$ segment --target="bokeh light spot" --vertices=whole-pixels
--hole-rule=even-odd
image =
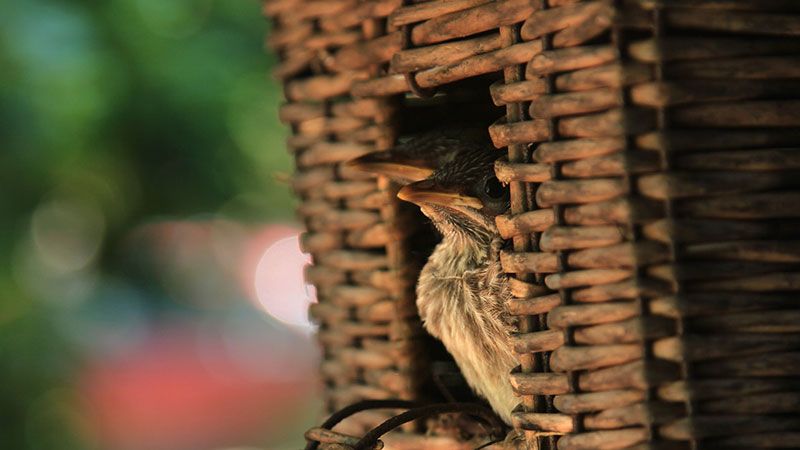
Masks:
[[[288,324],[308,328],[313,327],[308,317],[308,306],[315,301],[315,292],[305,283],[303,275],[304,267],[311,263],[311,257],[300,250],[299,235],[290,237],[279,240],[270,245],[263,254],[256,268],[255,286],[257,298],[261,307],[276,319]]]
[[[43,263],[52,271],[59,274],[65,274],[83,269],[96,257],[101,245],[105,228],[105,219],[98,207],[87,202],[81,202],[65,199],[54,199],[39,206],[32,215],[31,231],[36,250]]]

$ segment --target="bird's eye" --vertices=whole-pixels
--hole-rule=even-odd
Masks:
[[[497,178],[493,176],[487,179],[484,185],[484,192],[489,198],[497,200],[505,198],[508,194],[507,190]]]

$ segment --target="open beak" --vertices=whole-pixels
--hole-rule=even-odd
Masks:
[[[407,159],[391,151],[380,151],[367,154],[349,161],[346,164],[350,167],[363,171],[387,176],[399,182],[412,182],[426,179],[433,173],[433,169],[426,161]]]
[[[466,207],[479,210],[483,208],[483,204],[478,198],[470,196],[456,190],[440,186],[433,180],[426,179],[409,184],[400,189],[397,195],[399,199],[421,205],[430,204],[453,208],[456,209]]]

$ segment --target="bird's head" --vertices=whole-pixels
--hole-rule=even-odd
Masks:
[[[455,136],[430,142],[422,136],[388,152],[377,152],[360,158],[355,161],[380,161],[380,166],[376,165],[364,169],[397,178],[397,174],[415,174],[415,177],[405,177],[405,182],[412,181],[399,190],[398,198],[416,204],[444,236],[464,237],[473,240],[487,240],[498,233],[494,221],[496,216],[505,212],[509,206],[509,190],[495,176],[494,161],[502,155],[485,140]],[[419,150],[426,147],[435,148],[435,152]]]
[[[425,215],[429,217],[444,236],[457,235],[474,238],[489,238],[498,233],[494,221],[496,216],[505,212],[509,206],[509,190],[495,177],[494,162],[501,154],[492,148],[471,143],[462,143],[462,148],[453,160],[436,169],[428,178],[404,186],[397,194],[400,199],[417,204]]]

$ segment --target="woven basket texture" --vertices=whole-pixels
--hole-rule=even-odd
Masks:
[[[520,363],[509,379],[521,398],[512,424],[530,449],[749,449],[800,448],[800,154],[800,0],[442,0],[404,2],[400,0],[266,0],[264,11],[275,23],[268,42],[282,59],[276,75],[284,80],[287,101],[280,114],[294,132],[287,145],[296,154],[297,172],[293,186],[302,200],[299,212],[309,230],[304,243],[316,260],[307,277],[319,288],[320,303],[314,307],[325,357],[322,369],[330,411],[364,398],[415,398],[426,363],[413,299],[414,269],[407,251],[410,220],[395,201],[390,182],[346,171],[341,163],[366,152],[390,147],[400,131],[397,117],[409,113],[400,98],[446,90],[467,79],[497,80],[485,88],[505,115],[485,124],[497,149],[508,153],[495,165],[498,178],[511,186],[511,209],[496,222],[508,245],[500,257],[515,293],[508,310],[521,317],[519,333],[511,339]],[[386,448],[470,449],[468,443],[409,428]],[[384,413],[363,413],[341,431],[358,436],[385,417]],[[347,448],[349,438],[325,436],[331,448]],[[512,448],[510,441],[489,448]]]
[[[307,229],[302,241],[303,250],[312,255],[315,264],[307,268],[306,279],[316,286],[319,303],[312,306],[311,314],[319,325],[318,339],[323,351],[322,375],[324,380],[326,411],[332,412],[359,400],[393,398],[410,399],[414,397],[414,372],[419,370],[415,339],[422,332],[414,305],[413,291],[415,274],[405,260],[405,239],[410,227],[404,226],[398,202],[386,181],[348,169],[343,163],[355,157],[393,145],[395,132],[391,125],[394,109],[387,98],[354,98],[350,93],[353,82],[376,76],[378,67],[369,60],[356,66],[338,61],[348,52],[358,54],[358,46],[385,40],[380,19],[399,5],[344,1],[272,1],[264,4],[264,12],[273,19],[273,30],[269,33],[268,45],[282,57],[275,74],[285,81],[286,103],[280,108],[280,117],[293,131],[286,145],[295,156],[297,170],[291,185],[301,202],[297,212]],[[344,432],[360,434],[390,416],[381,412],[366,412],[341,425]]]

